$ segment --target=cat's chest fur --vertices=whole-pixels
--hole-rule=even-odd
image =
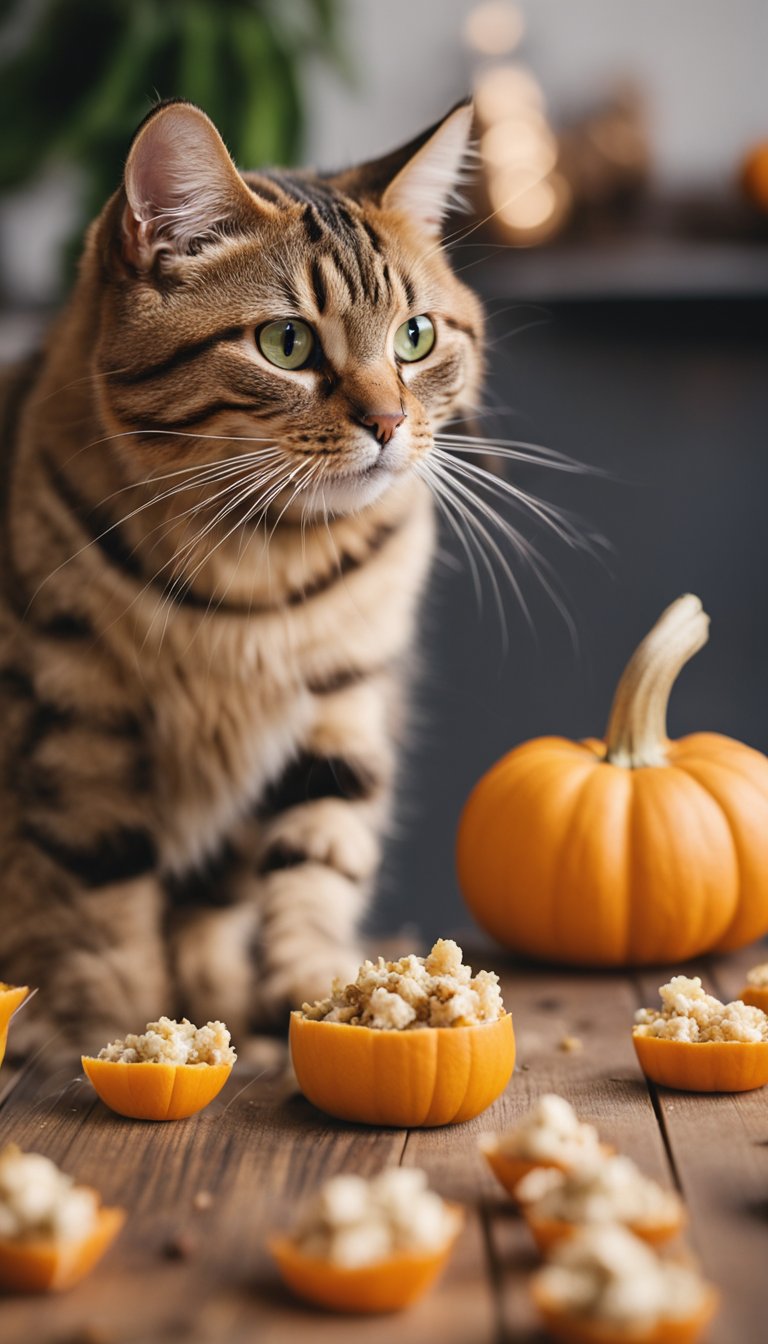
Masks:
[[[228,830],[239,821],[255,814],[265,792],[298,753],[322,738],[324,718],[354,717],[348,689],[394,664],[411,644],[418,599],[429,564],[432,544],[432,515],[427,496],[415,490],[405,510],[401,504],[387,527],[369,531],[368,552],[361,541],[354,564],[336,562],[333,571],[320,567],[313,594],[310,575],[305,575],[306,601],[287,601],[249,616],[218,613],[209,620],[184,613],[165,631],[147,688],[152,707],[156,770],[156,800],[161,819],[160,850],[162,866],[181,872],[213,853]]]

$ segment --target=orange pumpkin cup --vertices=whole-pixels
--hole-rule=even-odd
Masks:
[[[580,1317],[565,1313],[556,1306],[534,1278],[530,1290],[535,1305],[551,1337],[562,1344],[696,1344],[716,1312],[719,1301],[718,1294],[708,1287],[700,1308],[688,1317],[677,1319],[666,1318],[641,1331],[624,1329],[614,1323]]]
[[[480,1143],[480,1150],[492,1171],[500,1183],[511,1197],[517,1201],[516,1187],[523,1177],[533,1170],[539,1168],[553,1169],[565,1172],[569,1167],[555,1160],[529,1159],[501,1152],[490,1138]],[[606,1157],[614,1154],[615,1149],[609,1145],[601,1144],[600,1151]]]
[[[676,1090],[699,1092],[737,1092],[757,1089],[768,1084],[768,1041],[750,1042],[693,1042],[643,1035],[634,1031],[633,1043],[643,1073],[651,1081]]]
[[[521,1209],[539,1251],[543,1254],[547,1253],[555,1246],[575,1234],[585,1224],[578,1224],[566,1220],[540,1217],[523,1204]],[[626,1223],[629,1231],[649,1245],[659,1245],[675,1237],[683,1229],[686,1220],[682,1209],[678,1216],[665,1222],[653,1224]]]
[[[0,1065],[4,1059],[7,1043],[9,1024],[13,1016],[34,991],[25,986],[13,986],[0,982]]]
[[[747,983],[737,997],[745,1004],[756,1007],[767,1013],[768,1013],[768,986],[755,986]]]
[[[86,1276],[105,1253],[120,1231],[125,1220],[123,1209],[101,1207],[97,1213],[95,1226],[86,1237],[69,1241],[46,1239],[23,1241],[0,1240],[0,1287],[3,1291],[18,1293],[37,1293],[63,1291],[69,1288]]]
[[[232,1071],[233,1064],[174,1064],[155,1062],[124,1063],[83,1056],[81,1060],[84,1071],[101,1100],[116,1113],[131,1118],[160,1121],[184,1119],[200,1111],[210,1103],[225,1085]]]
[[[324,1258],[309,1256],[301,1252],[290,1237],[276,1237],[269,1240],[268,1247],[287,1286],[300,1298],[333,1311],[370,1314],[392,1312],[408,1306],[428,1291],[444,1268],[461,1227],[458,1218],[455,1232],[437,1251],[401,1251],[372,1264],[353,1268],[341,1267]],[[458,1207],[450,1205],[454,1212],[460,1214]]]
[[[298,1010],[291,1014],[289,1039],[294,1069],[301,1091],[318,1109],[343,1120],[380,1126],[431,1127],[469,1120],[484,1111],[504,1091],[512,1075],[515,1058],[515,1041],[511,1014],[475,1026],[423,1029],[412,1031],[382,1030],[345,1024],[308,1020]]]

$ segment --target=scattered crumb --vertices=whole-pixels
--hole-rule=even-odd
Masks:
[[[191,1258],[198,1249],[197,1239],[190,1233],[182,1231],[171,1236],[163,1248],[163,1252],[166,1258],[173,1260],[186,1260]]]
[[[213,1203],[213,1196],[208,1190],[201,1190],[196,1193],[193,1199],[193,1208],[197,1211],[204,1211],[209,1209]]]
[[[560,1050],[567,1053],[572,1053],[580,1051],[583,1047],[583,1043],[580,1037],[572,1035],[564,1035],[560,1041],[559,1046]]]

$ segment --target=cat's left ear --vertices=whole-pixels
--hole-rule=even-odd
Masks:
[[[211,236],[218,226],[255,211],[254,197],[236,168],[216,128],[204,112],[191,103],[177,100],[159,105],[142,123],[130,148],[124,175],[125,206],[122,222],[124,257],[136,270],[149,271],[158,252],[188,253],[193,244]]]
[[[469,144],[473,115],[472,103],[464,102],[453,109],[441,120],[412,141],[389,154],[342,177],[338,182],[350,193],[372,197],[382,208],[402,213],[425,232],[437,236],[443,219],[451,204]]]

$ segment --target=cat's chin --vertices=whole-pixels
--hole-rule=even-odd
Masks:
[[[336,515],[353,514],[373,504],[397,482],[402,479],[403,469],[396,471],[377,464],[371,469],[347,476],[330,479],[324,482],[316,497],[307,508],[307,516],[323,516],[328,513]]]

